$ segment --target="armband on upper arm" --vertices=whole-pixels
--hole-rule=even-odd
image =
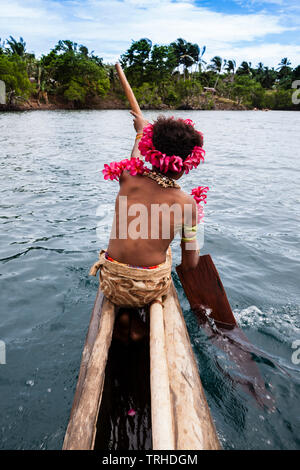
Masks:
[[[197,225],[191,227],[187,225],[184,225],[183,228],[183,234],[184,236],[180,239],[184,242],[190,242],[196,240],[197,236]]]

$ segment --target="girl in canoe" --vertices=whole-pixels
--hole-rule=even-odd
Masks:
[[[109,300],[120,307],[119,322],[128,325],[131,318],[131,328],[130,335],[132,339],[137,339],[141,333],[141,326],[137,316],[130,316],[128,308],[135,308],[144,306],[160,299],[168,292],[171,282],[171,270],[172,266],[170,244],[177,233],[181,233],[182,267],[186,270],[194,268],[198,265],[199,251],[196,238],[197,223],[203,215],[200,203],[205,201],[208,188],[199,187],[194,189],[190,195],[182,191],[177,181],[184,175],[204,161],[203,135],[195,129],[192,121],[188,120],[160,117],[152,125],[140,115],[133,113],[136,136],[131,158],[105,165],[103,172],[105,179],[118,180],[121,188],[116,199],[114,220],[108,248],[101,251],[99,260],[91,269],[90,274],[95,275],[99,268],[101,290]],[[150,167],[142,161],[143,156]]]

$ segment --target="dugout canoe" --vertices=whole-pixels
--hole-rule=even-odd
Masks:
[[[150,364],[151,418],[152,450],[215,450],[220,449],[220,445],[202,386],[196,362],[175,288],[173,283],[169,293],[162,302],[155,302],[149,307],[150,317]],[[94,450],[100,428],[106,425],[99,414],[103,393],[108,356],[112,341],[115,316],[115,306],[105,298],[99,288],[96,298],[83,351],[79,374],[73,403],[63,445],[63,450]],[[147,380],[142,375],[138,380]]]

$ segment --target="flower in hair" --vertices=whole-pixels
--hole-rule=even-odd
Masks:
[[[185,123],[194,127],[195,125],[195,123],[190,119],[185,119],[184,121]]]

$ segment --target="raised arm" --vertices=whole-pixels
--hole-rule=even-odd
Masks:
[[[140,140],[142,136],[143,130],[144,127],[150,123],[145,119],[144,119],[142,115],[138,114],[133,111],[129,111],[134,117],[133,123],[136,131],[136,135],[134,145],[131,153],[131,157],[142,159],[138,146]]]

